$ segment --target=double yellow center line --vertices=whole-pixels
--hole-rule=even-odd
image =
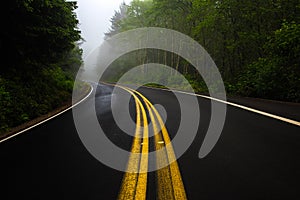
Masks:
[[[157,168],[156,175],[157,199],[160,200],[183,200],[187,199],[184,187],[176,158],[168,132],[160,115],[156,109],[149,100],[140,93],[127,87],[116,85],[118,87],[130,93],[134,98],[136,106],[136,125],[135,136],[132,144],[131,151],[127,166],[127,171],[124,175],[118,198],[120,200],[144,200],[147,196],[147,177],[149,145],[149,138],[148,119],[144,105],[148,111],[149,116],[153,126],[156,157],[156,164]],[[143,106],[142,100],[144,104]]]

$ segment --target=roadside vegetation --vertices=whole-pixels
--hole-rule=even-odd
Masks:
[[[241,1],[235,0],[223,0],[219,1],[209,0],[133,0],[129,5],[121,4],[119,9],[111,19],[111,28],[106,34],[107,39],[119,33],[132,29],[143,27],[161,27],[176,30],[190,36],[204,47],[212,57],[221,72],[228,95],[233,95],[253,97],[295,102],[300,102],[300,0],[294,0],[289,1],[283,0],[245,0]],[[169,52],[150,49],[143,49],[120,58],[112,64],[110,70],[106,72],[104,79],[115,82],[125,72],[135,66],[144,64],[150,61],[168,65],[184,74],[196,91],[206,93],[207,89],[200,75],[195,72],[190,64],[180,57]],[[166,80],[172,83],[177,75],[169,73]]]
[[[10,0],[2,11],[4,17],[3,19],[1,35],[1,50],[2,54],[0,78],[0,134],[8,131],[13,127],[45,114],[61,106],[71,99],[75,73],[82,64],[81,56],[82,52],[78,43],[81,39],[80,32],[77,28],[78,22],[75,15],[76,3],[63,0]]]

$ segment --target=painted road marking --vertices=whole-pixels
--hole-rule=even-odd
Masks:
[[[147,179],[148,157],[148,129],[143,129],[143,135],[141,135],[141,113],[142,111],[143,127],[147,127],[148,123],[146,112],[141,102],[134,93],[129,90],[122,88],[128,92],[133,96],[135,100],[137,116],[136,119],[136,129],[130,157],[128,161],[127,171],[124,176],[118,198],[120,200],[130,200],[139,199],[143,200],[146,199]],[[141,149],[141,144],[143,144]],[[138,171],[141,173],[136,173]]]
[[[155,88],[144,86],[142,86],[150,89],[161,90],[171,92],[175,92],[183,94],[191,95],[192,96],[196,96],[212,100],[218,102],[222,103],[235,107],[252,112],[268,117],[278,120],[288,123],[298,126],[300,126],[300,122],[295,120],[289,119],[284,117],[269,113],[245,106],[234,103],[219,99],[208,96],[198,94],[190,93],[182,91],[176,90],[172,90],[159,88]]]
[[[171,199],[179,200],[183,200],[187,199],[182,179],[179,169],[175,154],[172,146],[170,138],[162,119],[158,112],[149,100],[140,93],[132,89],[128,88],[129,89],[140,96],[146,104],[153,126],[155,142],[156,157],[157,167],[161,169],[156,171],[157,175],[157,191],[158,189],[157,198],[160,200]],[[155,123],[158,121],[159,126]],[[165,165],[167,167],[160,168]]]

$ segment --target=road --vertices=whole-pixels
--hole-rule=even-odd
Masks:
[[[227,116],[222,134],[218,142],[210,154],[201,160],[197,157],[210,122],[210,100],[201,97],[197,97],[201,114],[198,132],[194,141],[190,147],[176,163],[178,171],[168,168],[169,172],[161,170],[144,174],[144,182],[140,186],[147,199],[167,198],[169,194],[174,199],[223,199],[295,199],[300,196],[300,127],[255,113],[231,106],[227,106]],[[115,199],[122,197],[122,189],[136,184],[125,179],[126,173],[112,169],[95,159],[87,150],[82,143],[77,133],[73,120],[72,112],[69,111],[43,124],[0,144],[1,196],[10,199],[24,198],[31,199]],[[110,108],[111,102],[109,98],[114,87],[105,85],[101,85],[96,89],[95,104],[98,119],[107,137],[118,146],[128,151],[132,151],[134,140],[120,130],[114,121]],[[180,123],[180,113],[178,101],[171,92],[140,87],[139,92],[153,104],[159,104],[164,107],[168,116],[166,123],[166,129],[170,138],[174,138]],[[129,91],[124,90],[115,95],[113,105],[122,110],[124,106],[122,96]],[[133,120],[138,117],[135,102],[133,98],[129,106]],[[92,108],[91,97],[78,106]],[[181,178],[170,184],[174,173]],[[156,140],[149,139],[149,148],[156,148],[153,144]],[[176,195],[174,191],[179,189],[181,182],[183,186],[179,191],[181,195]],[[83,116],[90,117],[89,108]],[[162,133],[161,138],[167,143]],[[146,116],[150,117],[149,109]],[[147,108],[146,102],[142,104]],[[122,111],[118,117],[122,117]],[[300,108],[295,106],[295,110]]]

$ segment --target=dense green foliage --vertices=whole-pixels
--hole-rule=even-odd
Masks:
[[[289,101],[300,102],[300,62],[299,58],[300,40],[299,26],[300,18],[300,0],[294,0],[289,1],[281,0],[206,0],[133,0],[130,5],[122,4],[112,19],[112,29],[107,33],[107,37],[131,29],[142,27],[160,27],[174,29],[190,36],[202,45],[209,53],[216,63],[222,75],[228,94],[239,95],[273,99]],[[186,76],[198,92],[205,92],[206,88],[201,78],[186,61],[171,53],[152,50],[142,50],[134,54],[137,56],[129,56],[121,58],[114,65],[114,78],[120,77],[124,70],[134,66],[132,59],[140,60],[139,64],[147,63],[152,58],[153,54],[157,55],[155,62],[169,65]],[[175,76],[173,73],[168,76]]]
[[[81,39],[80,32],[77,28],[78,22],[75,15],[76,3],[63,0],[9,0],[3,12],[5,17],[2,31],[1,32],[1,51],[3,55],[0,76],[0,133],[9,130],[9,128],[16,126],[38,116],[45,114],[70,99],[73,86],[75,72],[81,64],[81,50],[76,43]]]

